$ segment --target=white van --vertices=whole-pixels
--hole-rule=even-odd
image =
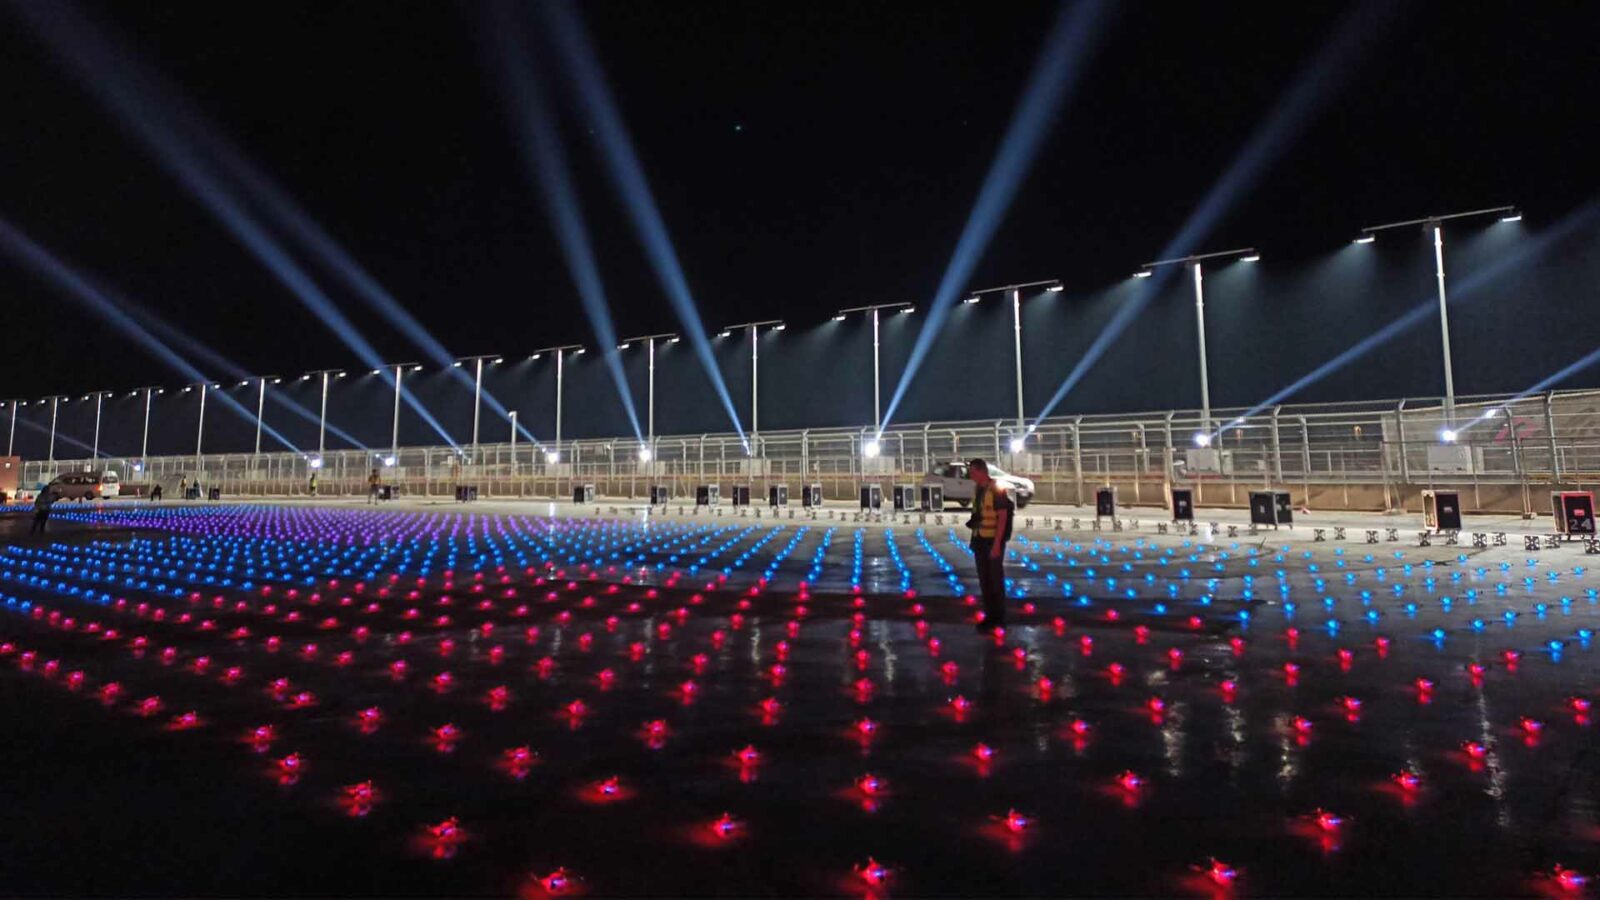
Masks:
[[[50,481],[46,487],[60,500],[89,500],[112,499],[120,496],[120,480],[118,474],[110,470],[97,474],[91,472],[71,473],[61,475]]]

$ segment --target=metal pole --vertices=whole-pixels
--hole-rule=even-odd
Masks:
[[[98,460],[98,443],[100,434],[102,407],[104,393],[96,393],[96,412],[94,433],[91,454],[91,460]]]
[[[1434,246],[1439,303],[1442,347],[1445,382],[1445,427],[1453,430],[1455,422],[1454,410],[1455,406],[1449,330],[1447,311],[1447,303],[1443,257],[1442,224],[1436,221],[1433,224]]]
[[[53,454],[57,421],[57,414],[59,397],[52,397],[50,437],[49,436],[48,455],[48,462],[53,472],[54,455]]]
[[[202,456],[203,430],[207,388],[207,384],[200,384],[200,404],[197,428],[196,469],[197,476],[202,464],[201,460]]]
[[[8,439],[8,448],[7,457],[12,456],[14,448],[14,438],[16,421],[19,401],[13,401],[11,405],[12,409],[12,413]]]
[[[475,361],[475,383],[472,439],[473,457],[476,462],[478,455],[480,409],[481,403],[481,380],[483,364],[483,360],[480,358]]]
[[[750,330],[752,341],[752,407],[751,436],[752,440],[751,451],[753,456],[755,449],[755,438],[759,431],[758,424],[758,330],[757,326],[751,325]]]
[[[398,422],[402,389],[403,366],[397,365],[395,369],[395,388],[393,402],[391,451],[391,455],[398,463]]]
[[[516,472],[516,458],[517,414],[515,410],[510,410],[509,417],[511,426],[510,445],[511,473],[514,479]]]
[[[564,350],[557,349],[556,354],[557,371],[556,390],[555,441],[555,451],[559,462],[561,447],[561,427],[563,383],[564,376],[563,365]]]
[[[1200,383],[1202,406],[1202,431],[1207,434],[1211,433],[1210,402],[1208,376],[1202,269],[1200,262],[1196,261],[1193,265],[1193,280],[1195,292],[1195,305],[1197,321]]]
[[[258,394],[257,423],[254,452],[256,456],[260,456],[263,425],[266,378],[259,378]]]
[[[146,392],[146,400],[141,448],[141,462],[145,461],[148,456],[148,443],[149,425],[153,393],[153,389],[147,387]]]
[[[320,459],[325,453],[325,430],[329,373],[325,371],[322,374],[320,417],[319,415],[319,434],[318,455]]]
[[[875,308],[871,310],[873,343],[873,385],[874,407],[874,440],[882,436],[882,425],[880,399],[880,369],[879,310]]]
[[[1013,307],[1016,384],[1017,418],[1018,437],[1021,437],[1025,426],[1023,382],[1020,307],[1020,289],[1014,289],[1012,293]]]
[[[655,337],[647,338],[648,377],[647,382],[647,442],[653,449],[654,443],[654,388],[655,358],[654,351]]]

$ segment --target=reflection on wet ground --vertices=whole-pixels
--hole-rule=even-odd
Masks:
[[[1239,539],[1038,531],[1014,542],[1011,628],[995,640],[974,632],[970,559],[959,529],[801,522],[596,520],[274,507],[65,510],[48,540],[23,538],[20,517],[0,517],[10,542],[0,550],[0,744],[10,816],[0,818],[5,893],[787,895],[1512,894],[1572,892],[1600,863],[1594,745],[1596,578],[1579,546],[1542,550],[1319,542],[1286,533]]]

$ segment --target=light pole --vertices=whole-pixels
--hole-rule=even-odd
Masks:
[[[914,305],[908,302],[900,302],[859,306],[842,309],[833,317],[833,321],[843,321],[850,313],[865,312],[869,314],[872,326],[873,372],[874,436],[869,446],[874,450],[870,455],[875,455],[882,432],[881,402],[880,355],[880,313],[884,311],[897,311],[902,314],[909,314],[915,311]]]
[[[418,372],[423,368],[421,364],[413,362],[392,363],[373,370],[371,374],[378,375],[392,368],[394,385],[392,411],[391,450],[388,465],[396,465],[398,461],[398,428],[402,391],[403,375],[407,372]]]
[[[1010,292],[1013,317],[1016,400],[1016,431],[1010,443],[1012,452],[1020,452],[1024,446],[1026,431],[1026,422],[1024,408],[1024,383],[1023,378],[1020,303],[1022,289],[1041,288],[1051,292],[1060,292],[1064,289],[1059,278],[983,289],[971,292],[965,302],[972,305],[978,302],[984,294]]]
[[[110,391],[97,391],[90,395],[85,395],[83,399],[88,400],[91,396],[96,400],[95,415],[95,422],[91,450],[91,471],[99,455],[98,446],[101,427],[103,402],[106,397],[115,395]]]
[[[221,385],[207,382],[195,382],[183,388],[185,393],[199,387],[199,409],[197,425],[197,437],[195,461],[197,479],[203,464],[202,457],[204,418],[208,389],[215,389]]]
[[[1442,221],[1471,217],[1494,215],[1502,222],[1513,222],[1521,220],[1521,215],[1514,206],[1502,206],[1408,220],[1363,228],[1361,236],[1355,239],[1354,243],[1367,244],[1374,242],[1378,231],[1402,227],[1421,225],[1425,232],[1431,232],[1435,260],[1445,386],[1444,416],[1445,424],[1442,436],[1447,443],[1455,440],[1455,403],[1443,252]]]
[[[750,336],[751,354],[751,421],[750,434],[751,442],[748,452],[752,457],[756,454],[758,447],[756,440],[759,434],[758,414],[759,410],[758,388],[759,372],[759,336],[761,328],[768,327],[774,332],[785,330],[786,324],[780,320],[763,320],[726,326],[718,335],[719,339],[729,337],[736,329],[747,329]]]
[[[258,398],[256,416],[256,425],[254,455],[259,457],[261,451],[264,411],[264,402],[266,387],[269,381],[273,384],[281,383],[281,378],[277,376],[255,376],[258,386]],[[239,382],[239,387],[247,387],[251,381],[247,379]]]
[[[680,341],[681,337],[674,333],[661,333],[627,338],[618,346],[618,350],[627,350],[633,342],[644,342],[647,349],[648,368],[647,385],[647,430],[645,446],[641,450],[640,457],[648,462],[654,459],[654,386],[656,342],[661,341],[674,344]]]
[[[459,368],[465,363],[470,362],[474,364],[475,373],[474,382],[474,395],[472,439],[473,460],[477,461],[479,441],[479,428],[481,404],[481,390],[483,367],[486,361],[492,364],[500,364],[504,359],[500,356],[491,354],[459,358],[452,364]]]
[[[137,388],[130,392],[130,397],[136,396],[142,391],[145,395],[145,404],[140,459],[140,465],[141,471],[148,456],[148,445],[149,427],[153,394],[165,393],[163,389],[151,386]]]
[[[1195,438],[1197,445],[1206,446],[1210,444],[1212,428],[1210,407],[1202,267],[1204,259],[1237,258],[1243,262],[1258,262],[1261,255],[1253,248],[1240,248],[1232,250],[1195,255],[1146,263],[1134,277],[1150,277],[1156,267],[1178,264],[1187,265],[1192,269],[1197,327],[1200,385],[1202,405],[1202,418],[1200,431]]]
[[[300,381],[306,381],[314,377],[320,377],[321,385],[321,397],[319,419],[318,457],[319,462],[325,454],[325,441],[328,395],[330,379],[344,377],[346,373],[342,370],[334,369],[325,369],[309,372],[301,377]]]
[[[40,400],[41,404],[48,400],[51,404],[51,422],[49,432],[47,459],[48,467],[53,474],[54,468],[54,447],[57,423],[59,402],[69,399],[63,395],[53,395]]]
[[[574,356],[584,353],[586,349],[581,345],[574,344],[543,348],[533,351],[529,360],[538,360],[546,353],[554,353],[556,365],[556,395],[554,441],[552,448],[545,453],[548,462],[554,463],[560,461],[562,412],[563,407],[564,360],[566,352],[571,351]]]
[[[517,410],[509,410],[508,415],[510,426],[510,449],[511,469],[512,477],[515,478],[516,472],[516,457],[515,452],[516,448],[517,428]]]
[[[12,399],[0,405],[4,405],[8,404],[11,408],[11,419],[9,429],[7,457],[12,456],[14,451],[14,438],[18,407],[22,405],[26,405],[26,401],[22,400]]]

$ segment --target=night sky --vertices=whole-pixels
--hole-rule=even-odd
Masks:
[[[588,2],[580,5],[708,328],[764,317],[787,319],[762,382],[763,428],[870,424],[870,366],[860,322],[828,323],[844,305],[930,300],[1058,7],[1049,3],[701,3]],[[491,60],[485,11],[475,3],[179,2],[87,3],[83,12],[177,88],[456,354],[501,353],[520,361],[535,346],[595,342],[528,169]],[[1265,259],[1254,274],[1213,277],[1213,394],[1217,405],[1254,403],[1422,300],[1432,287],[1431,251],[1411,229],[1385,238],[1365,263],[1345,259],[1362,225],[1511,203],[1527,213],[1508,235],[1484,219],[1452,230],[1453,280],[1587,208],[1599,194],[1599,6],[1587,3],[1400,3],[1270,167],[1253,177],[1196,250],[1259,246]],[[1105,23],[1099,49],[1055,118],[1036,161],[967,286],[1061,277],[1068,291],[1029,303],[1028,412],[1037,412],[1124,296],[1130,272],[1160,252],[1349,8],[1340,5],[1120,3]],[[249,371],[286,375],[361,362],[192,199],[74,77],[14,6],[55,0],[0,2],[0,61],[7,139],[0,142],[0,216],[72,265],[157,313]],[[1593,217],[1462,308],[1456,346],[1458,392],[1517,391],[1599,345],[1600,225]],[[186,379],[2,252],[0,288],[8,337],[0,398],[180,384]],[[535,71],[557,109],[619,334],[679,330],[532,11],[521,10]],[[1178,278],[1063,405],[1062,413],[1195,406],[1192,310]],[[1009,323],[999,303],[957,308],[925,386],[908,397],[900,421],[1010,416]],[[1430,318],[1365,362],[1294,397],[1299,401],[1438,394],[1437,321]],[[657,432],[730,430],[698,367],[685,354],[661,359]],[[594,354],[570,370],[568,436],[623,434],[631,429]],[[386,360],[422,359],[421,352],[321,269],[300,259]],[[542,438],[549,434],[549,374],[524,366],[499,372],[496,390]],[[351,377],[334,417],[364,442],[387,444],[388,405]],[[919,316],[886,331],[885,392],[892,390]],[[740,411],[748,404],[747,358],[726,346],[719,357]],[[417,380],[441,408],[468,404],[435,372]],[[407,423],[407,442],[440,442],[416,422]],[[459,440],[467,410],[439,413]],[[643,377],[635,356],[628,367],[642,415]],[[1600,385],[1599,368],[1565,386]]]

